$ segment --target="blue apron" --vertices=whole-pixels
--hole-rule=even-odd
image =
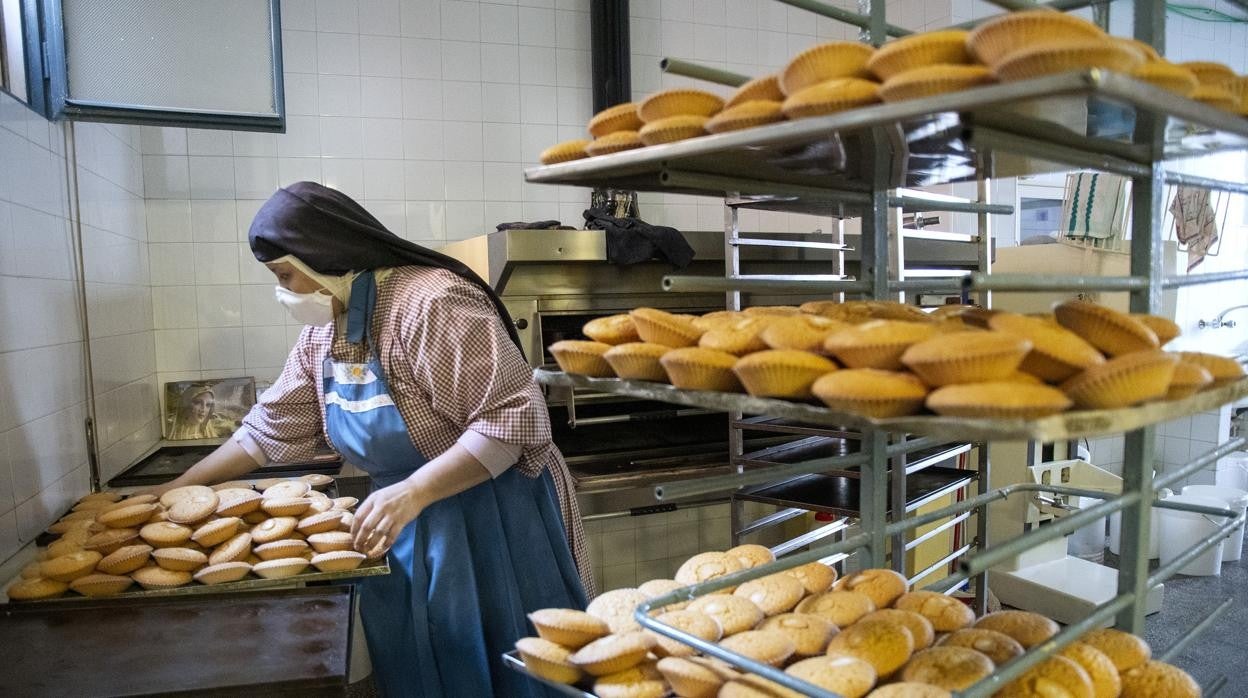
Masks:
[[[360,586],[360,608],[377,686],[385,696],[466,697],[547,695],[541,685],[503,666],[499,655],[513,648],[516,640],[531,634],[525,614],[546,607],[585,608],[586,598],[568,546],[552,477],[547,470],[538,478],[527,478],[513,467],[500,476],[430,506],[404,528],[388,554],[392,574],[365,579]],[[325,360],[323,376],[327,432],[334,447],[345,459],[369,472],[374,491],[405,479],[427,461],[411,440],[402,416],[392,400],[370,334],[377,289],[372,272],[364,272],[353,284],[348,313],[348,341],[368,341],[367,363],[355,364]]]

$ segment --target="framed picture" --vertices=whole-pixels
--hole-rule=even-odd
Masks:
[[[256,402],[255,380],[251,377],[171,382],[165,384],[164,434],[167,440],[218,439],[229,437],[240,425],[242,419]]]

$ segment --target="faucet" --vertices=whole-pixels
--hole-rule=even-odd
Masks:
[[[1202,329],[1207,327],[1215,329],[1221,327],[1234,328],[1237,324],[1233,321],[1224,321],[1224,317],[1231,312],[1240,309],[1248,308],[1248,304],[1244,304],[1230,307],[1219,313],[1215,319],[1209,322],[1202,319],[1198,323],[1198,327]]]

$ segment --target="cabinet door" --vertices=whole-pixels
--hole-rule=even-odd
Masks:
[[[284,131],[284,111],[279,0],[44,0],[43,22],[49,69],[49,112],[52,117],[78,120],[274,131]]]

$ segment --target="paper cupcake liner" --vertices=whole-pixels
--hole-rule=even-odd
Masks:
[[[1248,107],[1248,75],[1238,77],[1233,80],[1224,86],[1239,103],[1243,107]]]
[[[785,96],[792,96],[803,89],[836,78],[865,78],[871,76],[865,65],[873,52],[872,46],[856,42],[839,41],[824,44],[807,49],[793,58],[780,75],[780,86]]]
[[[589,156],[598,156],[644,147],[637,132],[631,131],[619,131],[594,140],[584,148]]]
[[[582,332],[593,341],[611,345],[617,345],[640,341],[635,325],[630,316],[625,314],[597,318],[586,323],[582,328]]]
[[[622,351],[612,349],[604,357],[617,376],[623,379],[668,383],[667,374],[659,360],[660,355],[650,355],[637,352],[631,353],[626,350]]]
[[[743,387],[731,368],[713,366],[676,360],[677,361],[664,361],[663,364],[671,384],[680,389],[728,392],[742,392]]]
[[[1037,11],[1014,12],[986,22],[978,27],[968,35],[967,43],[971,53],[986,65],[994,66],[1008,54],[1041,42],[1062,38],[1104,38],[1104,32],[1091,23],[1062,13],[1041,10]]]
[[[1151,62],[1158,62],[1163,60],[1154,47],[1140,40],[1130,37],[1111,36],[1110,38],[1113,42],[1136,51],[1146,63]]]
[[[940,64],[956,65],[973,63],[966,43],[968,32],[960,30],[945,30],[914,35],[887,43],[878,49],[867,62],[867,68],[882,81],[913,69]]]
[[[579,663],[581,669],[594,676],[604,676],[626,670],[638,665],[646,659],[647,649],[626,652],[622,652],[617,655],[599,660]]]
[[[1131,73],[1132,77],[1185,97],[1190,95],[1200,83],[1193,72],[1182,67],[1162,61],[1156,62],[1147,62],[1139,66]]]
[[[1059,383],[1072,377],[1085,368],[1072,364],[1040,350],[1034,348],[1024,358],[1019,366],[1019,370],[1048,383]]]
[[[828,349],[829,353],[836,357],[841,363],[850,368],[871,368],[896,371],[904,370],[905,366],[901,362],[901,355],[916,341],[908,341],[891,344],[876,344]]]
[[[705,125],[707,121],[706,117],[687,115],[679,115],[649,122],[639,130],[639,137],[644,145],[651,146],[675,142],[706,135]]]
[[[779,364],[771,365],[748,364],[743,365],[739,362],[733,370],[748,394],[755,397],[774,398],[794,400],[812,400],[811,386],[818,378],[831,371],[824,369],[810,367]]]
[[[539,160],[542,164],[549,165],[581,159],[588,157],[586,149],[590,141],[583,139],[577,139],[556,144],[542,151],[539,156]]]
[[[1057,401],[1047,404],[1004,404],[987,396],[983,401],[977,401],[973,398],[960,398],[950,401],[946,399],[949,394],[946,389],[938,389],[929,395],[926,402],[928,408],[943,416],[994,419],[1037,419],[1062,412],[1070,407],[1070,401]],[[1018,392],[1022,386],[1010,385],[1012,391]]]
[[[562,684],[573,684],[581,677],[581,671],[575,667],[551,661],[535,655],[520,651],[523,660],[527,669],[537,676]]]
[[[743,356],[768,349],[766,343],[762,340],[761,335],[766,326],[760,323],[755,323],[743,328],[738,323],[709,330],[698,340],[698,346],[707,349],[723,352],[737,356]]]
[[[959,91],[993,83],[994,79],[990,73],[977,66],[938,66],[947,69],[944,75],[938,75],[936,71],[921,68],[917,71],[912,71],[898,75],[881,86],[879,93],[880,99],[885,102],[894,102],[927,97]],[[966,68],[969,70],[951,70],[957,68]],[[923,71],[923,77],[916,74]]]
[[[988,354],[953,356],[930,361],[910,361],[905,364],[927,384],[934,387],[965,383],[978,383],[995,381],[1016,372],[1026,353],[1011,350]]]
[[[808,118],[827,115],[879,102],[878,85],[869,81],[852,78],[832,80],[810,87],[791,96],[783,103],[782,110],[787,119]]]
[[[724,110],[708,120],[704,128],[709,132],[715,134],[747,129],[785,120],[780,101],[752,100]]]
[[[551,352],[559,366],[565,373],[585,375],[591,377],[613,377],[615,374],[608,362],[604,359],[602,353],[597,353],[576,348],[557,347],[552,345]]]
[[[1234,71],[1226,65],[1220,63],[1204,61],[1191,61],[1178,64],[1179,66],[1192,72],[1197,78],[1200,84],[1217,87],[1228,88],[1230,82],[1236,79]]]
[[[1156,349],[1158,345],[1156,335],[1136,319],[1101,306],[1068,304],[1056,307],[1057,320],[1060,324],[1109,356],[1118,356],[1135,352]]]
[[[1232,93],[1222,87],[1202,83],[1190,94],[1189,98],[1220,110],[1238,112],[1240,105]]]
[[[637,104],[629,102],[604,109],[589,120],[587,129],[593,138],[597,138],[620,131],[637,131],[643,123],[637,113]]]
[[[1080,409],[1110,409],[1130,406],[1164,397],[1168,390],[1175,368],[1176,361],[1157,351],[1158,356],[1152,360],[1142,359],[1136,363],[1106,370],[1091,369],[1067,381],[1061,387]]]
[[[1239,380],[1245,375],[1244,370],[1237,361],[1228,357],[1198,352],[1180,352],[1178,355],[1181,361],[1194,363],[1209,371],[1213,379],[1213,386],[1221,385]]]
[[[728,678],[721,672],[717,672],[709,667],[689,660],[673,661],[660,660],[657,668],[666,679],[677,696],[710,696],[715,694]]]
[[[675,348],[687,347],[696,345],[703,332],[691,326],[687,327],[671,326],[663,322],[634,316],[634,321],[640,337],[643,342]]]
[[[655,93],[641,102],[638,108],[638,114],[641,120],[648,124],[665,118],[683,115],[712,116],[723,108],[724,101],[717,95],[706,91],[691,89],[672,89]]]
[[[128,577],[100,574],[93,574],[76,579],[70,583],[70,589],[82,595],[92,597],[117,595],[123,592],[133,584],[133,580]]]
[[[785,95],[781,89],[779,82],[779,75],[774,74],[756,78],[740,86],[723,105],[726,110],[744,103],[757,100],[783,101]]]
[[[1190,384],[1182,385],[1171,383],[1166,392],[1164,399],[1168,401],[1180,400],[1190,397],[1200,391],[1201,385]]]
[[[924,403],[924,398],[854,398],[818,396],[821,401],[828,407],[834,410],[853,413],[872,418],[881,419],[911,415],[920,411]]]
[[[1108,42],[1100,41],[1087,43],[1043,45],[1018,51],[1005,57],[994,69],[997,78],[1003,81],[1014,81],[1073,71],[1097,68],[1128,74],[1142,63],[1136,51]]]

